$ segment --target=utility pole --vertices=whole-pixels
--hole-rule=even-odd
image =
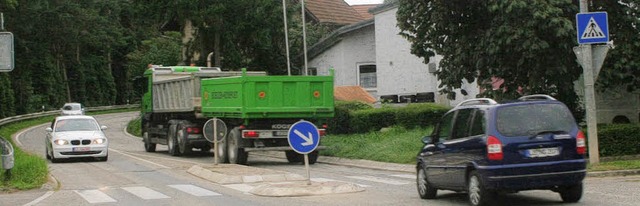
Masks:
[[[586,112],[588,132],[588,146],[589,160],[590,164],[599,164],[599,153],[598,142],[597,123],[596,114],[595,93],[594,88],[595,80],[593,64],[592,59],[592,44],[582,44],[580,45],[583,57],[587,61],[584,61],[582,65],[583,69],[584,86],[584,92]],[[588,0],[580,0],[580,13],[588,13]]]

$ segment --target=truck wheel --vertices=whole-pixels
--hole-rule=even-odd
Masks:
[[[289,163],[297,163],[302,162],[304,161],[303,157],[304,159],[303,155],[296,152],[292,150],[287,150],[289,151],[285,151],[285,154],[287,159]]]
[[[217,151],[218,157],[214,157],[214,158],[218,158],[218,162],[221,163],[228,163],[227,143],[227,138],[228,140],[229,135],[227,135],[218,142],[217,143]]]
[[[319,154],[318,150],[314,151],[308,154],[309,164],[315,164],[317,161]]]
[[[151,142],[148,132],[144,132],[143,134],[143,138],[145,150],[147,152],[155,152],[156,148],[156,144]]]
[[[180,154],[177,141],[175,135],[176,137],[176,129],[177,125],[172,124],[169,126],[169,130],[167,136],[168,153],[173,156],[179,156]]]
[[[248,157],[248,152],[245,152],[244,148],[240,147],[242,139],[240,131],[238,127],[236,127],[229,133],[228,138],[228,153],[229,163],[234,164],[239,164],[246,165]]]
[[[186,128],[187,127],[183,124],[179,124],[178,127],[176,137],[179,149],[179,152],[184,155],[191,153],[192,149],[192,145],[189,145],[188,141],[187,140],[188,134]]]

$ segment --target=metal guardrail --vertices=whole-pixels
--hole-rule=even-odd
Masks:
[[[6,170],[5,177],[5,181],[8,181],[11,177],[11,170],[14,165],[14,150],[13,146],[11,142],[0,136],[0,150],[2,165],[2,169]],[[60,110],[49,111],[15,116],[5,118],[0,120],[0,126],[15,122],[47,116],[60,114]],[[107,106],[93,107],[85,108],[85,112],[92,111],[103,111],[108,110],[123,109],[138,108],[141,106],[138,104],[130,104],[128,105],[121,105]]]

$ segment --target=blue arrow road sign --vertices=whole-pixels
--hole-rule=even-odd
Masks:
[[[307,154],[311,152],[316,149],[319,144],[319,133],[317,127],[312,123],[307,121],[301,120],[292,125],[289,130],[288,135],[288,142],[292,149],[298,153],[303,154]]]
[[[608,21],[608,17],[606,12],[593,12],[589,13],[579,13],[576,15],[577,25],[577,33],[578,43],[581,44],[607,43],[609,40]]]

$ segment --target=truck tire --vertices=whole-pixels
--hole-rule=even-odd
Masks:
[[[187,139],[188,137],[187,128],[185,124],[181,123],[177,125],[177,132],[176,137],[179,149],[179,152],[184,155],[191,153],[192,149],[192,145],[189,144]]]
[[[312,151],[312,152],[308,154],[309,164],[315,164],[317,161],[319,155],[319,151],[317,149],[316,151]]]
[[[228,134],[218,142],[217,143],[217,151],[218,157],[214,157],[214,158],[218,158],[218,162],[221,163],[228,163],[227,143],[227,140],[229,136]]]
[[[238,127],[234,127],[231,131],[228,136],[228,155],[229,163],[233,164],[237,164],[246,165],[247,163],[248,156],[248,152],[245,152],[244,148],[241,147],[242,143],[242,138],[241,133]]]
[[[143,138],[145,150],[147,152],[155,152],[156,148],[156,144],[151,142],[148,132],[144,132],[143,134]]]
[[[297,163],[302,162],[304,161],[303,156],[302,154],[296,153],[298,152],[291,150],[287,150],[289,151],[285,151],[285,154],[287,159],[289,163]]]
[[[178,147],[178,143],[176,139],[176,129],[177,125],[173,124],[172,123],[169,127],[169,130],[167,135],[167,139],[168,153],[173,156],[179,156],[180,154],[179,148]]]

